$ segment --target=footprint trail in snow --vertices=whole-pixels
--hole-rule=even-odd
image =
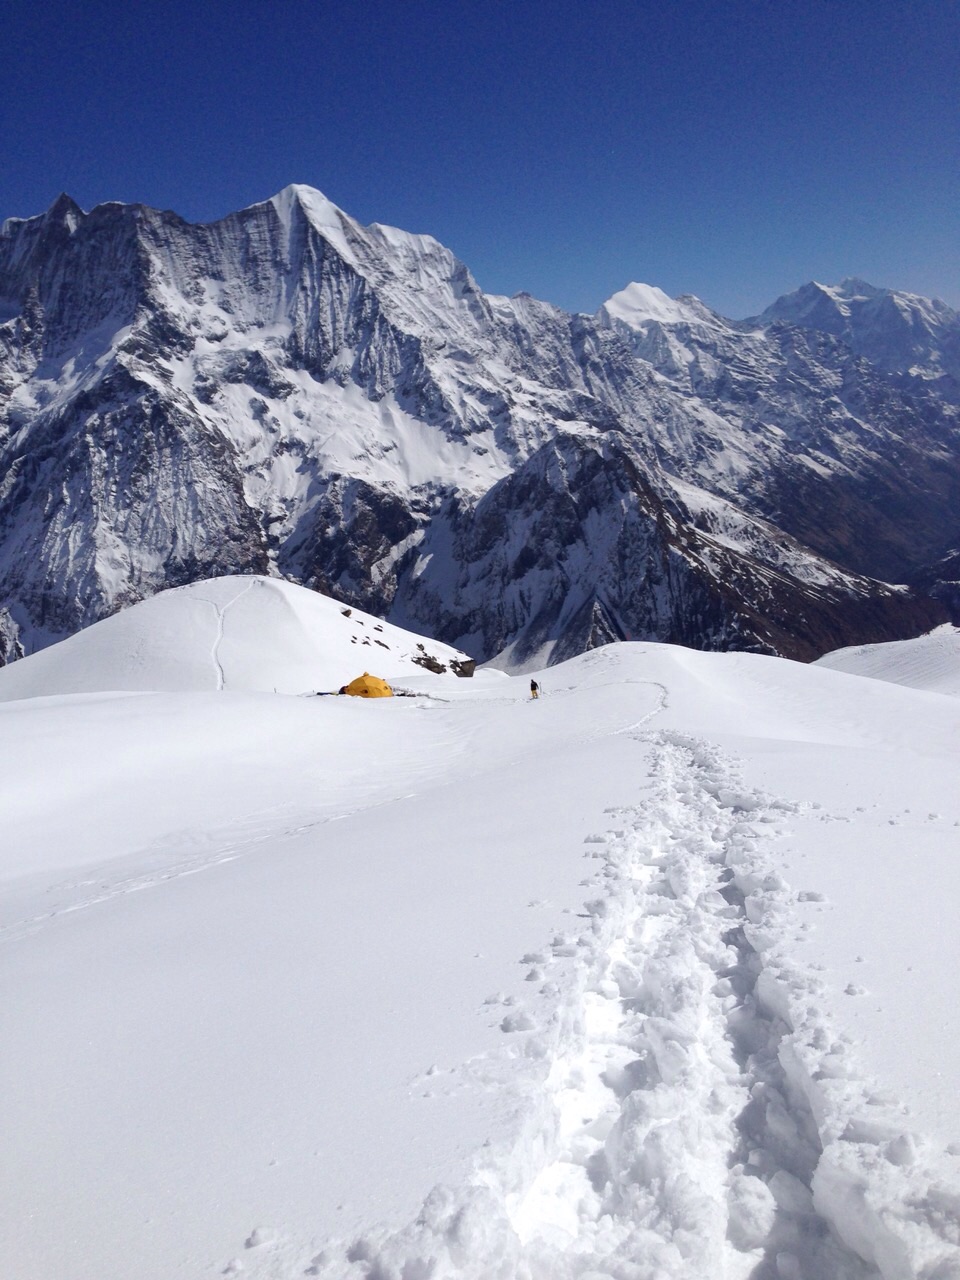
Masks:
[[[819,1153],[817,1132],[807,1102],[789,1086],[776,1056],[785,1027],[759,1000],[756,989],[761,964],[745,933],[744,897],[731,867],[757,847],[758,822],[779,816],[759,809],[757,798],[731,788],[715,754],[701,744],[660,739],[655,746],[654,795],[596,851],[609,892],[592,906],[603,921],[586,952],[580,1041],[554,1061],[548,1081],[559,1117],[558,1151],[511,1214],[532,1276],[632,1275],[643,1276],[859,1277],[874,1274],[837,1242],[814,1207],[810,1181]]]
[[[472,1080],[515,1092],[518,1137],[511,1149],[481,1153],[468,1186],[434,1188],[416,1221],[399,1231],[373,1230],[303,1258],[277,1244],[262,1275],[308,1274],[338,1280],[817,1280],[955,1280],[960,1274],[956,1223],[925,1182],[900,1115],[859,1081],[846,1044],[834,1040],[816,1013],[817,979],[786,959],[796,897],[770,865],[767,850],[796,806],[750,791],[717,747],[676,734],[633,731],[652,750],[649,795],[637,807],[610,810],[615,829],[587,839],[585,856],[599,864],[588,882],[597,892],[580,932],[561,936],[522,960],[544,1003],[513,1001],[501,1025],[509,1041],[501,1060],[465,1067]]]

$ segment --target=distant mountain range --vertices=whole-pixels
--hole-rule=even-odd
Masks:
[[[836,288],[810,283],[747,322],[728,321],[691,296],[673,300],[654,287],[632,284],[591,315],[571,315],[529,296],[484,295],[466,267],[432,237],[356,222],[311,188],[293,185],[269,200],[205,226],[138,205],[104,204],[87,213],[63,195],[40,217],[7,220],[0,231],[0,656],[8,662],[167,587],[224,574],[279,575],[513,669],[547,664],[613,638],[655,639],[714,649],[743,648],[807,659],[839,646],[911,636],[947,619],[960,605],[960,317],[942,303],[846,279]]]

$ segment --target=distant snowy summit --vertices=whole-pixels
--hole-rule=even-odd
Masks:
[[[959,595],[952,570],[960,495],[960,322],[944,305],[847,281],[833,289],[810,284],[747,323],[724,319],[692,296],[673,300],[651,285],[630,284],[591,316],[571,315],[527,295],[486,295],[465,265],[433,237],[358,222],[312,188],[294,184],[270,199],[203,226],[141,205],[103,204],[86,213],[63,195],[41,216],[5,221],[0,242],[0,659],[17,659],[163,589],[230,574],[284,578],[508,668],[543,665],[616,638],[644,638],[813,658],[828,649],[913,635],[944,621]]]
[[[619,322],[632,329],[642,330],[649,321],[667,325],[686,324],[708,324],[720,322],[720,317],[692,295],[686,295],[673,299],[657,287],[638,283],[631,283],[624,289],[615,294],[602,305],[598,312],[598,319],[609,324]]]
[[[795,292],[781,297],[763,312],[758,321],[764,324],[782,323],[831,334],[846,342],[854,351],[891,373],[908,374],[923,378],[960,378],[960,316],[942,301],[895,290],[876,288],[856,278],[845,280],[833,287],[811,282]]]
[[[596,316],[603,324],[618,325],[646,335],[652,325],[668,328],[687,327],[731,333],[756,333],[779,324],[832,334],[889,372],[928,378],[950,377],[960,381],[960,316],[944,302],[900,291],[875,287],[859,279],[847,278],[835,287],[812,282],[779,298],[759,316],[740,321],[726,319],[691,294],[672,299],[657,287],[633,282],[603,303]]]

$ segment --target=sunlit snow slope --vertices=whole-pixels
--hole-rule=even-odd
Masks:
[[[914,688],[960,696],[960,628],[945,625],[926,635],[902,642],[857,646],[834,651],[818,660],[817,665],[844,672],[884,680]]]
[[[290,692],[335,691],[366,669],[387,679],[424,672],[423,662],[431,658],[450,675],[452,662],[470,661],[460,651],[423,638],[311,590],[284,581],[260,576],[229,576],[170,590],[105,619],[59,644],[4,669],[0,701],[53,694],[130,690],[213,690]]]
[[[960,709],[957,699],[757,655],[696,653],[671,646],[618,643],[550,669],[535,703],[525,680],[482,671],[472,681],[415,673],[418,696],[372,702],[242,691],[186,654],[180,690],[14,697],[11,681],[36,658],[0,671],[3,841],[0,910],[1,1273],[22,1280],[193,1280],[203,1276],[564,1280],[574,1277],[674,1280],[946,1280],[960,1273],[960,1017],[956,1000]],[[242,597],[206,583],[239,652],[249,627],[245,681],[271,687],[287,657],[263,652],[264,620],[282,598],[256,579]],[[174,656],[186,592],[151,601],[153,639]],[[91,628],[85,664],[110,666],[113,630]]]

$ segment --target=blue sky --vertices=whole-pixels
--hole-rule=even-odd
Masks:
[[[379,221],[434,234],[457,253],[489,292],[527,291],[572,310],[591,310],[632,279],[699,296],[729,316],[747,315],[810,278],[832,283],[847,275],[960,302],[960,0],[671,0],[442,3],[374,0],[172,0],[149,5],[88,0],[6,0],[0,55],[0,217],[39,213],[64,189],[86,207],[113,198],[171,208],[190,220],[208,220],[267,197],[292,181],[310,183],[362,222]]]

